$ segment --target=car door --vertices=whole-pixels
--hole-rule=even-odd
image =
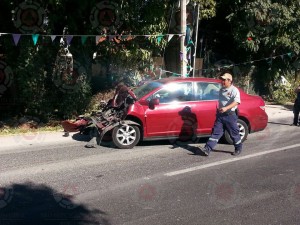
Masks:
[[[220,84],[215,82],[196,82],[195,85],[195,91],[194,89],[196,104],[193,108],[193,110],[197,116],[197,120],[198,124],[197,131],[198,134],[210,134],[212,130],[216,116],[216,112],[218,107],[219,92],[220,88]]]
[[[177,82],[175,83],[171,83],[166,85],[162,88],[149,97],[149,101],[154,98],[159,99],[159,104],[155,105],[154,109],[147,108],[145,113],[146,119],[146,131],[148,137],[164,137],[168,136],[170,137],[174,136],[178,136],[182,130],[184,122],[182,118],[182,113],[185,108],[188,107],[190,101],[192,100],[193,96],[192,82]]]

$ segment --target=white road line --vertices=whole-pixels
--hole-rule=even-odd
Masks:
[[[269,154],[276,152],[282,151],[295,148],[300,147],[300,144],[294,144],[296,145],[287,146],[282,148],[272,149],[274,150],[269,150],[262,152],[257,153],[243,156],[239,156],[234,158],[229,159],[211,163],[206,164],[198,166],[185,169],[171,172],[164,174],[166,176],[173,176],[190,172],[207,168],[211,167],[225,164],[233,162],[251,158],[264,155]]]

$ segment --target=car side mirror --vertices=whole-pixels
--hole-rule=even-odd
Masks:
[[[150,109],[154,109],[155,107],[155,105],[159,105],[159,99],[157,98],[153,98],[155,99],[151,99],[149,103],[149,107]]]

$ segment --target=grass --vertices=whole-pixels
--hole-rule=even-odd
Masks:
[[[3,121],[0,121],[0,136],[14,135],[27,133],[34,132],[52,132],[63,131],[63,127],[61,125],[61,120],[54,120],[50,121],[45,124],[41,122],[38,118],[31,116],[25,116],[20,118],[12,117]],[[103,92],[99,92],[98,94],[94,95],[89,105],[86,110],[86,111],[90,112],[99,110],[101,106],[102,101],[106,102],[114,96],[115,90],[111,89]]]
[[[21,125],[15,121],[11,120],[8,122],[1,122],[0,127],[0,136],[4,136],[22,134],[26,133],[39,132],[52,132],[63,131],[63,129],[61,125],[60,126],[60,121],[52,121],[46,124],[32,124],[31,122],[25,123]]]

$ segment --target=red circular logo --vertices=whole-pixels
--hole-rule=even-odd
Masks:
[[[41,31],[45,21],[44,22],[45,16],[45,10],[41,7],[39,3],[34,2],[30,1],[24,1],[17,6],[14,11],[13,17],[13,21],[16,28],[18,29],[23,33],[35,33]]]
[[[101,25],[109,27],[109,26],[113,25],[113,24],[115,21],[116,16],[115,13],[112,9],[108,9],[106,8],[104,9],[99,11],[99,15],[98,18]]]
[[[21,12],[21,17],[20,17],[22,22],[27,26],[30,26],[39,25],[37,24],[39,15],[38,15],[36,10],[34,9],[29,9],[31,8],[27,9],[26,9]]]
[[[96,4],[94,8],[92,10],[90,16],[90,21],[92,25],[92,27],[98,31],[99,32],[104,32],[104,33],[108,32],[108,31],[112,33],[114,32],[121,26],[122,22],[123,15],[122,11],[118,5],[117,3],[110,1],[101,1],[100,3]]]

